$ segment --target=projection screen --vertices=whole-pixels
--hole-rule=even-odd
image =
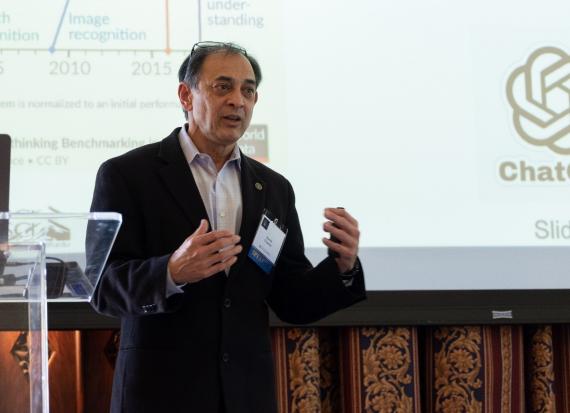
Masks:
[[[173,0],[145,2],[130,0],[3,0],[0,6],[0,132],[12,135],[11,210],[82,212],[89,208],[96,170],[104,160],[144,144],[160,140],[185,121],[176,96],[178,67],[195,42],[207,40],[237,42],[259,60],[264,74],[251,127],[240,142],[243,151],[286,176],[293,183],[308,254],[314,262],[324,257],[322,215],[325,206],[343,206],[360,221],[361,255],[369,291],[570,290],[568,243],[570,239],[570,50],[567,2],[493,1],[361,1]]]

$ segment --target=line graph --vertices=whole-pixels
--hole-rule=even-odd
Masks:
[[[98,25],[90,31],[74,31],[70,26],[74,24],[78,26],[83,23],[86,27],[92,20],[90,14],[72,15],[70,11],[72,4],[81,11],[81,0],[64,0],[64,3],[55,23],[55,29],[52,34],[42,33],[40,38],[50,38],[49,44],[44,47],[38,45],[30,46],[14,44],[9,45],[2,42],[5,38],[12,39],[8,36],[2,37],[0,31],[0,55],[10,53],[20,54],[25,53],[41,54],[47,52],[52,55],[63,55],[70,56],[74,54],[92,55],[119,54],[128,53],[137,55],[146,53],[152,56],[160,53],[167,55],[181,53],[188,53],[188,48],[173,47],[172,40],[173,23],[171,13],[173,12],[171,0],[163,0],[162,11],[163,15],[162,24],[163,30],[161,35],[163,47],[156,45],[158,35],[152,35],[153,47],[116,47],[111,45],[112,42],[118,43],[117,38],[125,43],[125,38],[134,34],[124,28],[120,30],[116,28],[105,31]],[[193,0],[196,16],[194,16],[195,24],[185,29],[193,32],[195,41],[202,41],[202,0]],[[112,40],[105,40],[106,45],[99,47],[93,47],[93,40],[98,34],[101,40],[108,37]],[[62,45],[62,36],[65,32],[68,36],[66,44]],[[147,32],[143,30],[138,32],[142,34],[142,39],[147,40]],[[108,21],[112,19],[112,15],[106,15]],[[4,10],[3,15],[10,16]],[[8,16],[5,20],[10,21]]]
[[[141,145],[161,139],[165,126],[180,125],[184,120],[177,95],[179,67],[195,42],[206,40],[234,42],[243,46],[264,62],[265,73],[273,73],[274,79],[283,79],[283,63],[275,57],[281,41],[281,21],[275,17],[275,3],[265,0],[5,0],[0,0],[0,109],[3,129],[13,136],[12,162],[16,187],[27,187],[40,178],[53,182],[67,181],[66,187],[78,188],[73,197],[58,188],[42,194],[42,202],[70,210],[84,210],[92,194],[90,186],[98,167],[104,160]],[[275,113],[284,113],[284,84],[278,81],[257,111],[257,121],[243,141],[242,150],[249,155],[276,162],[277,157],[269,157],[269,124]],[[276,120],[274,136],[282,135],[271,144],[276,153],[286,153],[286,124],[280,120]],[[23,190],[14,196],[15,205],[23,206],[35,202]]]

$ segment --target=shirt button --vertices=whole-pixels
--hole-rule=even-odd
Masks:
[[[225,217],[226,213],[225,215],[225,212],[220,212],[220,217]]]
[[[229,362],[230,358],[229,354],[227,353],[223,353],[222,359],[225,363]]]
[[[231,299],[227,298],[224,301],[224,307],[226,308],[230,308],[231,306]]]

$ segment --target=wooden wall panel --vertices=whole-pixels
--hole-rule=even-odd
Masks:
[[[79,332],[71,331],[51,331],[49,337],[50,359],[49,363],[50,391],[50,411],[60,413],[83,413],[82,390],[82,376],[80,359]],[[13,332],[0,332],[0,413],[10,413],[14,412],[23,413],[29,412],[29,380],[23,373],[22,369],[11,351],[21,332]],[[24,345],[20,353],[23,358],[27,357]]]
[[[85,408],[84,413],[97,413],[108,412],[110,404],[114,364],[114,352],[116,348],[115,337],[116,331],[112,330],[87,330],[82,332],[83,364],[85,372],[84,379],[84,404]]]
[[[29,412],[29,382],[11,352],[12,347],[19,335],[19,332],[0,332],[0,412],[20,412],[24,413]]]
[[[49,345],[51,352],[49,364],[50,390],[50,411],[60,413],[83,413],[82,390],[82,376],[80,331],[49,331]]]

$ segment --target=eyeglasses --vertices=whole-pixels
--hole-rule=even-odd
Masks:
[[[238,45],[230,42],[221,42],[205,41],[203,42],[199,42],[195,44],[192,48],[190,55],[191,57],[198,49],[223,49],[235,51],[244,55],[247,56],[247,50]]]

